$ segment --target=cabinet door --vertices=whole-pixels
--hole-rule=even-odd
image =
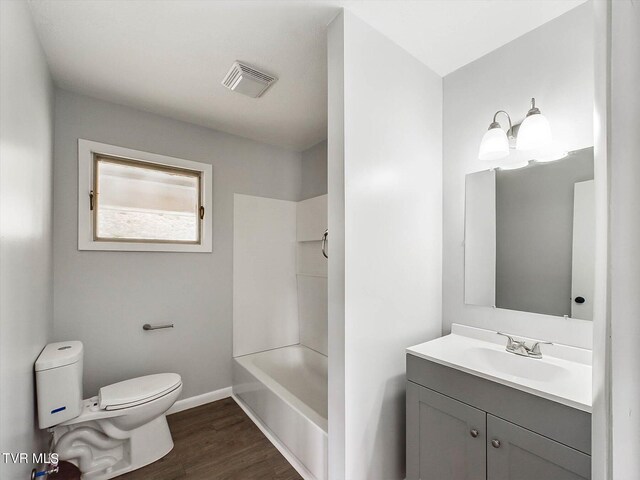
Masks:
[[[591,457],[583,453],[506,421],[487,414],[487,475],[490,480],[539,480],[543,479],[564,480],[587,480],[591,478]]]
[[[486,480],[486,414],[482,411],[408,381],[407,395],[407,480]]]

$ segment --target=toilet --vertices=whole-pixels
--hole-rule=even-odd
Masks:
[[[39,427],[53,432],[53,452],[58,454],[60,461],[68,461],[76,465],[82,473],[82,480],[106,480],[147,465],[165,456],[173,447],[173,442],[165,414],[178,398],[182,390],[182,383],[180,375],[173,373],[154,374],[131,379],[100,388],[99,395],[83,400],[82,378],[83,370],[83,346],[80,340],[47,344],[35,364]]]

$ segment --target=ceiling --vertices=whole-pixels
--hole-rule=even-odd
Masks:
[[[439,74],[443,76],[581,4],[586,0],[417,0],[410,1],[312,0],[29,0],[30,7],[56,84],[61,88],[261,141],[301,151],[326,138],[326,27],[342,8],[347,8],[397,43]],[[220,83],[235,59],[244,61],[280,78],[261,99],[252,99],[226,90]]]

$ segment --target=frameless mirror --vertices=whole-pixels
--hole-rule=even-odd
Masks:
[[[465,303],[522,311],[592,320],[595,259],[595,215],[593,147],[572,152],[564,159],[547,163],[534,162],[526,167],[514,170],[489,170],[466,175],[465,222]]]

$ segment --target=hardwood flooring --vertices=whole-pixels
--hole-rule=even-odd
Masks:
[[[269,441],[231,397],[222,400],[171,415],[167,417],[175,445],[170,453],[157,462],[116,478],[120,480],[251,480],[255,479],[292,480],[302,478]]]

